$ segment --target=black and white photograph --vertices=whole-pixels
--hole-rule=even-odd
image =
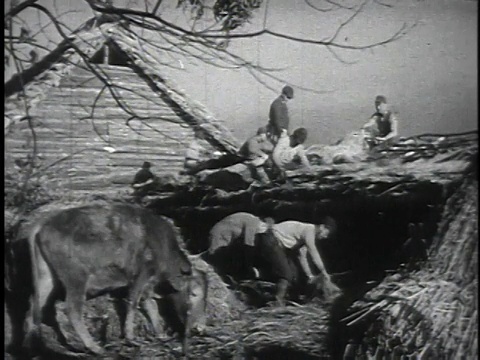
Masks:
[[[478,0],[4,0],[4,360],[154,359],[311,360],[464,360],[478,359]]]

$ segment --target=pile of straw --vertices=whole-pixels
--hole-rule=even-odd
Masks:
[[[227,286],[215,271],[212,266],[197,256],[190,256],[190,260],[195,268],[206,273],[208,282],[207,303],[207,312],[208,322],[219,326],[227,322],[240,318],[240,316],[246,309],[245,303],[244,305]]]
[[[391,354],[396,356],[405,355],[427,358],[469,359],[478,357],[478,222],[477,181],[467,179],[447,201],[437,235],[430,250],[430,258],[420,271],[408,274],[398,273],[388,277],[377,287],[373,289],[361,300],[353,304],[350,314],[343,319],[347,327],[354,328],[363,324],[368,326],[361,343],[355,345],[362,348],[361,353]]]
[[[400,283],[393,281],[386,281],[377,288],[371,291],[364,300],[356,302],[352,307],[353,313],[343,319],[350,328],[365,322],[370,322],[361,345],[363,353],[378,354],[381,350],[384,354],[418,356],[422,358],[426,356],[453,358],[472,358],[477,355],[477,323],[476,296],[471,296],[471,289],[461,289],[453,283],[431,277],[422,281],[412,279],[404,280]],[[377,322],[373,321],[377,317]]]
[[[327,312],[319,306],[313,305],[303,306],[293,305],[282,307],[270,307],[254,310],[245,311],[239,319],[207,327],[206,335],[191,337],[189,349],[189,359],[214,359],[225,358],[242,359],[250,357],[271,358],[281,358],[304,359],[328,357],[325,340],[328,329],[328,319]],[[180,342],[176,339],[156,339],[151,342],[142,344],[134,349],[123,346],[116,349],[116,355],[130,357],[176,359],[181,357]]]
[[[333,145],[313,145],[306,149],[307,156],[311,159],[314,164],[321,164],[326,165],[342,163],[352,163],[362,161],[367,158],[367,153],[364,147],[362,134],[359,132],[353,132],[348,134],[340,141]]]

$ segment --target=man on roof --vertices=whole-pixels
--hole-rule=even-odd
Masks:
[[[245,160],[248,165],[252,167],[253,176],[263,183],[268,183],[270,179],[265,171],[264,166],[273,150],[273,145],[267,137],[267,131],[266,127],[261,127],[257,130],[257,134],[246,141],[241,147],[238,152],[238,155]]]
[[[304,128],[299,128],[294,131],[292,135],[288,137],[287,131],[284,129],[272,153],[272,161],[281,173],[283,178],[285,175],[285,170],[293,170],[300,169],[311,170],[311,165],[306,155],[304,145],[303,145],[307,138],[308,134],[307,130]]]
[[[362,128],[362,133],[365,145],[367,149],[371,149],[381,144],[388,145],[398,134],[398,122],[396,117],[390,109],[386,97],[382,95],[378,95],[375,100],[375,104],[376,112],[372,115],[370,119]]]
[[[151,166],[151,162],[145,161],[142,166],[142,167],[136,174],[132,183],[132,186],[134,190],[134,196],[138,199],[148,194],[148,192],[154,189],[155,176],[150,170]]]
[[[269,116],[269,122],[267,126],[267,130],[269,134],[269,136],[273,143],[277,143],[276,142],[282,133],[282,130],[286,130],[288,133],[289,125],[289,116],[287,104],[288,100],[293,99],[294,95],[293,88],[287,85],[282,90],[280,96],[275,99],[272,103],[270,107]]]

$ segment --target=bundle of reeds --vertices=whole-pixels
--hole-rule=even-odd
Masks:
[[[362,300],[354,303],[349,314],[343,320],[348,327],[353,328],[363,323],[367,328],[361,344],[354,344],[361,348],[360,353],[375,353],[416,356],[421,359],[431,358],[466,359],[478,357],[478,300],[478,233],[477,218],[478,206],[477,199],[478,185],[476,180],[467,180],[447,201],[437,235],[431,248],[429,261],[421,266],[421,270],[413,273],[394,274],[386,278],[380,285],[368,292]]]
[[[420,281],[409,279],[400,283],[386,282],[369,293],[369,297],[354,304],[354,312],[342,319],[348,326],[353,327],[363,322],[370,323],[361,344],[362,352],[372,354],[381,351],[385,354],[416,356],[420,358],[471,358],[477,354],[477,317],[476,300],[472,293],[472,289],[461,289],[453,283],[433,278],[431,275],[424,273],[417,276],[423,277],[430,276],[428,280]],[[393,291],[391,286],[396,287]]]
[[[257,357],[264,358],[289,358],[296,359],[328,358],[328,354],[325,341],[328,329],[328,315],[326,310],[314,304],[302,306],[298,305],[290,305],[282,307],[268,307],[256,310],[245,311],[240,318],[226,323],[209,326],[205,335],[192,337],[190,343],[188,356],[192,359],[241,359]],[[123,348],[117,350],[124,356],[134,356],[168,359],[175,359],[180,357],[180,343],[174,339],[165,340],[157,339],[145,346],[141,345],[134,350]]]

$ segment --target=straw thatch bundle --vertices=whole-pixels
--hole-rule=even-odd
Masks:
[[[207,312],[208,320],[209,324],[214,324],[221,325],[225,323],[239,318],[246,308],[245,304],[240,301],[235,295],[233,291],[228,288],[221,278],[215,271],[212,266],[197,256],[190,256],[193,265],[196,269],[206,272],[208,281]]]
[[[325,164],[344,163],[351,163],[361,161],[366,159],[368,155],[363,143],[363,135],[359,132],[353,132],[348,134],[336,144],[332,145],[313,145],[306,149],[307,156],[315,163]]]
[[[261,358],[317,359],[323,356],[327,357],[326,339],[328,331],[328,318],[327,311],[318,306],[313,305],[305,306],[294,305],[283,307],[269,307],[261,309],[244,311],[241,318],[221,324],[216,324],[208,327],[205,335],[192,337],[189,348],[189,357],[193,359],[224,359],[228,358],[241,359],[254,357]],[[148,343],[139,343],[135,349],[124,347],[116,346],[115,354],[130,358],[137,357],[148,358],[176,359],[181,357],[179,341],[170,339],[155,339]]]
[[[386,278],[382,284],[372,290],[360,301],[353,304],[351,313],[342,320],[351,328],[367,324],[367,329],[361,342],[362,352],[397,355],[414,355],[423,358],[447,358],[451,359],[472,358],[478,356],[478,303],[478,231],[477,216],[478,208],[477,199],[478,185],[476,180],[467,180],[446,203],[438,234],[431,249],[429,262],[420,270],[412,274],[398,273]],[[377,322],[371,321],[378,316]]]
[[[252,353],[261,354],[269,353],[276,349],[280,349],[279,352],[290,352],[304,355],[305,356],[321,356],[327,353],[326,339],[328,331],[328,313],[326,309],[312,304],[303,306],[291,306],[276,308],[269,308],[261,309],[255,312],[253,319],[246,335],[243,339],[244,346]]]

